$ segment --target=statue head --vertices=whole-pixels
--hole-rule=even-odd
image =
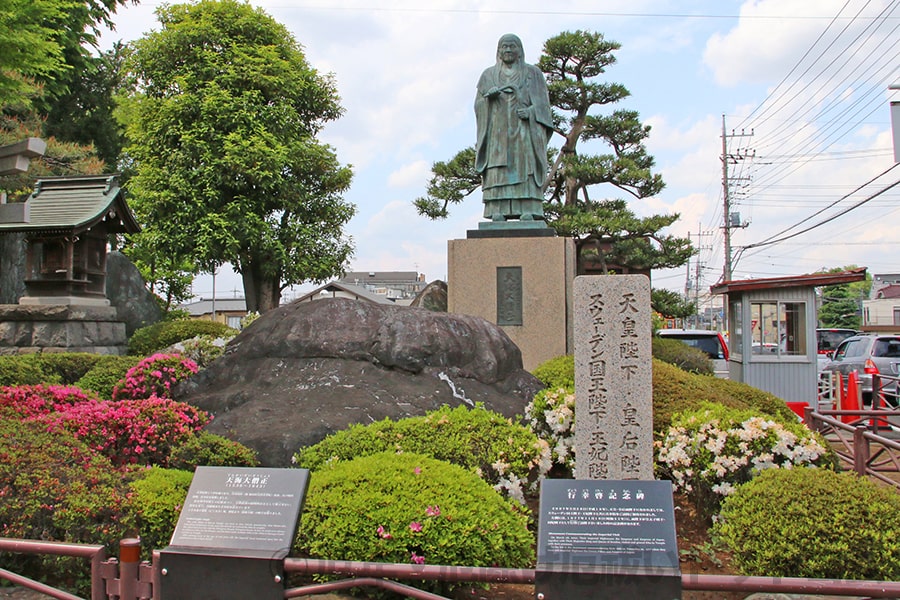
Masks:
[[[497,64],[504,63],[508,65],[517,63],[520,64],[524,63],[524,49],[521,40],[517,35],[511,34],[504,34],[498,42],[497,51]]]

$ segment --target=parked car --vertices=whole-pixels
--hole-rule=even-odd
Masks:
[[[728,361],[729,353],[727,344],[722,334],[716,331],[692,329],[663,329],[658,331],[659,336],[677,339],[688,345],[696,348],[706,353],[713,363],[716,376],[723,378],[729,378],[729,370]]]
[[[843,385],[846,386],[847,378],[851,372],[856,371],[861,384],[862,399],[864,404],[871,404],[872,394],[872,374],[896,378],[900,375],[900,335],[857,334],[844,340],[838,346],[831,361],[825,365],[823,372],[839,372],[843,377]],[[897,379],[882,379],[882,385],[887,401],[893,405],[897,405],[898,386]]]
[[[859,333],[855,330],[846,328],[817,328],[816,333],[818,364],[818,371],[822,371],[824,367],[831,359],[840,342]]]

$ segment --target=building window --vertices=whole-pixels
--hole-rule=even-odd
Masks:
[[[893,325],[900,325],[900,307],[895,306],[894,308],[893,306]]]
[[[764,356],[805,356],[807,352],[806,307],[805,302],[760,302],[751,304],[751,332],[752,342],[751,349],[753,354]]]
[[[241,330],[241,316],[227,316],[227,325],[234,329]]]
[[[742,302],[738,300],[730,303],[729,326],[729,338],[728,343],[731,354],[742,354],[743,323],[742,318]]]

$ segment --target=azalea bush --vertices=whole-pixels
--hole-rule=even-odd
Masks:
[[[43,423],[36,421],[23,421],[10,408],[0,409],[0,537],[97,544],[107,544],[111,548],[125,533],[119,521],[119,509],[125,500],[126,492],[122,474],[114,469],[109,461],[67,432],[49,432]],[[82,559],[49,556],[4,555],[3,568],[56,585],[62,584],[69,590],[84,596],[89,593],[89,565]]]
[[[527,492],[551,467],[549,446],[526,427],[479,405],[471,409],[462,405],[455,408],[445,406],[422,417],[415,417],[394,421],[386,420],[366,425],[353,425],[326,438],[317,444],[300,450],[294,457],[294,463],[298,466],[317,470],[327,464],[385,451],[420,453],[470,469],[499,490],[523,503]]]
[[[860,579],[898,581],[900,575],[900,496],[893,490],[851,473],[837,473],[823,469],[796,468],[789,470],[768,470],[740,487],[723,502],[720,515],[712,530],[712,536],[732,552],[733,563],[741,574],[772,577],[798,577],[836,579]]]
[[[834,455],[819,436],[797,421],[781,421],[755,411],[735,409],[712,403],[705,403],[695,410],[676,414],[663,439],[656,442],[657,464],[661,477],[672,480],[675,490],[687,494],[700,512],[710,517],[717,512],[722,499],[732,494],[737,486],[750,480],[760,472],[769,469],[802,466],[835,467]]]
[[[134,400],[148,398],[152,396],[170,398],[172,387],[178,382],[185,379],[198,372],[198,367],[195,362],[178,354],[163,354],[159,353],[145,358],[127,372],[125,378],[117,384],[113,390],[113,400]]]
[[[18,417],[24,419],[40,417],[51,413],[68,409],[79,403],[99,399],[96,395],[73,386],[51,385],[38,384],[33,385],[8,386],[0,388],[0,408],[11,408]]]
[[[557,387],[559,388],[542,390],[535,397],[526,407],[525,416],[529,423],[531,428],[539,438],[546,440],[550,448],[553,462],[564,467],[569,475],[574,471],[575,463],[574,443],[575,393],[573,388]]]
[[[205,425],[209,419],[208,414],[188,404],[152,396],[141,400],[107,401],[93,400],[79,403],[59,411],[45,415],[42,419],[52,429],[69,431],[97,452],[104,455],[115,465],[139,464],[167,466],[171,450]]]
[[[108,400],[113,399],[113,390],[118,383],[125,378],[127,372],[143,359],[139,357],[131,356],[104,355],[90,370],[73,384],[84,390],[90,390],[96,393],[101,399]]]
[[[385,452],[347,461],[340,461],[312,473],[296,548],[296,554],[329,560],[351,560],[399,563],[527,568],[534,565],[534,539],[528,528],[527,510],[514,501],[504,498],[469,470],[419,454]],[[414,584],[440,593],[447,591],[448,583],[431,582]]]

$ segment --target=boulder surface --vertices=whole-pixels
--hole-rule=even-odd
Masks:
[[[441,406],[482,403],[486,408],[510,417],[522,416],[526,405],[543,384],[522,369],[521,352],[500,328],[478,317],[434,312],[419,308],[374,304],[350,299],[329,299],[287,304],[261,316],[229,343],[223,356],[175,390],[175,397],[214,414],[208,430],[238,441],[256,450],[264,466],[287,467],[296,451],[352,424],[422,415]]]

